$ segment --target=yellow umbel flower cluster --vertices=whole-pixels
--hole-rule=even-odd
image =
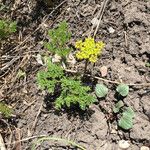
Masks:
[[[87,38],[86,38],[84,42],[81,40],[77,41],[75,44],[75,48],[79,49],[80,50],[76,53],[76,57],[79,59],[87,59],[91,62],[95,63],[97,61],[97,57],[101,54],[101,52],[105,45],[102,41],[96,42],[95,43],[94,38],[89,37]]]

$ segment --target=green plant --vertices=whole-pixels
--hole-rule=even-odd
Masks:
[[[60,80],[64,75],[63,70],[60,66],[56,66],[58,65],[51,63],[49,60],[47,63],[47,69],[44,71],[39,71],[37,75],[37,82],[39,86],[39,88],[41,88],[43,90],[48,90],[49,93],[54,93],[55,88],[56,84],[60,82]]]
[[[96,92],[97,97],[101,98],[106,96],[108,92],[108,89],[105,85],[101,84],[97,84],[95,90],[95,94]]]
[[[122,84],[118,85],[116,90],[120,95],[124,96],[124,97],[128,95],[129,91],[129,86],[125,84]]]
[[[71,33],[68,30],[68,26],[66,22],[64,21],[60,23],[58,27],[59,28],[49,30],[48,33],[49,39],[50,37],[50,42],[46,42],[45,45],[45,46],[48,50],[54,54],[58,54],[60,56],[64,58],[67,56],[65,55],[68,55],[71,50],[72,49],[67,46],[67,45],[71,37]]]
[[[119,100],[121,101],[117,102],[113,108],[113,112],[116,113],[117,113],[121,110],[119,109],[124,106],[124,105],[123,101]]]
[[[129,107],[128,106],[124,112],[123,112],[121,117],[118,122],[118,125],[122,128],[126,130],[128,130],[132,128],[133,126],[134,111]]]
[[[90,91],[90,88],[86,86],[83,86],[80,81],[76,81],[73,79],[67,78],[63,78],[61,81],[61,85],[62,91],[60,97],[56,99],[56,100],[55,104],[57,109],[59,109],[63,106],[66,105],[64,106],[70,107],[72,105],[76,105],[78,104],[81,109],[84,110],[85,110],[87,106],[88,106],[94,102],[95,102],[95,98],[91,95],[87,93]]]
[[[12,22],[3,20],[0,20],[0,39],[4,38],[11,34],[11,33],[16,32],[16,22]]]
[[[64,106],[70,107],[72,105],[79,105],[79,107],[83,110],[85,110],[91,103],[95,102],[95,98],[89,94],[88,93],[90,90],[90,88],[82,85],[80,81],[77,81],[68,77],[65,77],[65,75],[62,68],[59,66],[50,62],[48,62],[47,66],[47,70],[38,72],[37,77],[37,82],[39,86],[42,90],[47,90],[49,93],[54,94],[55,92],[56,86],[58,87],[60,92],[60,95],[57,99],[56,97],[55,105],[56,109],[60,109]]]
[[[5,117],[9,118],[10,117],[12,113],[12,109],[7,106],[7,105],[2,102],[0,102],[0,113]]]

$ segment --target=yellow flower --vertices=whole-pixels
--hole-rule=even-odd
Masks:
[[[97,57],[101,54],[101,52],[105,45],[102,41],[96,42],[95,43],[94,38],[89,37],[85,39],[85,41],[80,40],[75,43],[75,48],[79,49],[79,50],[76,54],[76,56],[77,58],[82,60],[83,59],[87,59],[91,62],[95,63],[97,61]]]

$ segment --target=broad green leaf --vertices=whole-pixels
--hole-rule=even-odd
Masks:
[[[123,96],[127,96],[129,92],[129,86],[125,84],[121,84],[117,86],[117,89],[116,89],[119,94]]]
[[[126,114],[128,116],[132,117],[133,118],[135,114],[134,113],[134,112],[131,107],[127,107],[125,112],[123,113]]]
[[[125,106],[124,105],[123,101],[119,101],[118,104],[117,102],[113,108],[113,112],[115,113],[118,113],[121,107]]]
[[[96,92],[97,97],[101,98],[106,96],[108,92],[108,89],[105,85],[101,84],[97,84],[95,90],[95,94]]]
[[[134,111],[129,107],[128,107],[125,112],[123,112],[122,116],[118,122],[118,125],[122,128],[126,130],[128,130],[132,128],[133,127],[133,123]]]

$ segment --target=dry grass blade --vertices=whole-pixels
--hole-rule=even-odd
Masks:
[[[6,149],[1,133],[0,136],[0,150],[6,150]]]
[[[96,28],[94,34],[94,38],[95,36],[96,35],[100,25],[104,12],[107,4],[109,0],[104,0],[102,4],[102,6],[97,17],[98,21],[99,19],[98,24]],[[92,28],[92,30],[93,30],[93,29]]]

